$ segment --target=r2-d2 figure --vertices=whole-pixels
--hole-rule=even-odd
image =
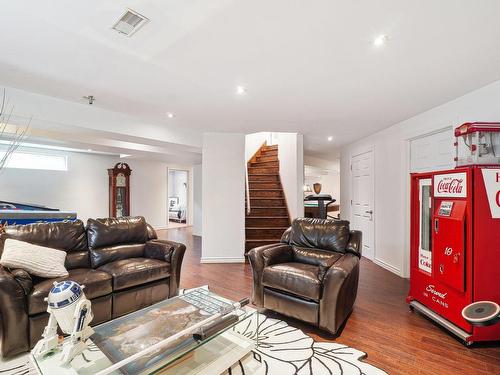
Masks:
[[[85,296],[83,289],[84,287],[73,281],[69,281],[56,282],[45,300],[49,303],[47,310],[50,315],[48,324],[45,328],[41,339],[36,345],[32,351],[33,355],[38,358],[43,356],[58,347],[59,343],[59,338],[57,332],[58,325],[62,332],[71,336],[63,343],[61,361],[65,364],[70,363],[73,358],[82,352],[87,348],[86,340],[95,332],[89,325],[93,317],[91,309],[91,303]]]

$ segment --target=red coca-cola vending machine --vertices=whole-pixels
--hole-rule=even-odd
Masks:
[[[410,289],[407,301],[410,306],[440,324],[468,344],[478,341],[500,340],[500,324],[480,327],[469,324],[462,316],[462,309],[473,302],[490,301],[500,304],[500,123],[467,123],[455,129],[456,169],[411,175],[411,252]]]

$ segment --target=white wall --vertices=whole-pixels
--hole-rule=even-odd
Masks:
[[[268,146],[272,144],[272,137],[270,132],[259,132],[257,133],[247,134],[245,137],[245,160],[248,162],[257,151],[266,141]]]
[[[0,172],[0,200],[24,203],[33,203],[63,210],[76,211],[79,218],[85,221],[90,217],[108,217],[108,175],[107,168],[112,168],[118,160],[112,157],[78,153],[67,153],[51,151],[52,154],[68,155],[68,171],[55,171],[6,168]]]
[[[132,169],[131,182],[131,215],[143,215],[150,224],[157,228],[164,228],[166,224],[166,210],[167,188],[166,175],[167,167],[166,163],[126,159],[119,159],[115,157],[93,154],[40,150],[47,152],[68,155],[68,171],[55,171],[20,169],[5,169],[0,172],[0,200],[38,204],[70,211],[76,211],[79,218],[85,221],[89,218],[104,217],[109,217],[108,182],[108,168],[112,168],[118,161],[126,161]]]
[[[304,216],[303,194],[304,174],[303,135],[295,133],[273,133],[273,140],[278,146],[278,154],[280,166],[280,175],[291,219]]]
[[[154,227],[158,229],[162,229],[166,228],[167,222],[167,164],[160,162],[147,161],[128,159],[120,159],[127,162],[132,170],[131,179],[131,216],[139,215],[144,216],[149,223]]]
[[[245,135],[229,133],[205,133],[203,143],[202,184],[202,225],[203,229],[202,244],[202,255],[201,262],[244,262],[245,222],[245,208],[244,204],[245,194]]]
[[[202,181],[202,164],[198,164],[193,166],[193,203],[193,223],[192,234],[198,236],[202,236]]]
[[[375,220],[375,262],[399,275],[407,277],[409,273],[409,141],[414,138],[452,126],[454,127],[468,121],[500,121],[500,81],[496,82],[431,110],[427,111],[356,142],[343,148],[341,154],[341,201],[347,203],[351,198],[350,173],[350,156],[373,147],[374,151],[375,200],[374,210]],[[342,206],[343,217],[350,218],[351,211],[349,203]],[[450,135],[450,143],[455,140]]]

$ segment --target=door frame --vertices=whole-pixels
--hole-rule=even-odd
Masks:
[[[404,191],[404,199],[405,197],[404,205],[405,209],[404,222],[405,231],[404,232],[404,245],[403,260],[401,274],[402,277],[406,278],[410,278],[410,260],[411,256],[410,252],[411,210],[411,205],[410,198],[411,194],[410,189],[411,186],[410,182],[411,164],[411,142],[415,140],[448,131],[452,133],[454,128],[453,125],[443,125],[433,130],[416,135],[408,136],[402,141],[404,153],[404,169],[405,173],[402,177],[402,184]]]
[[[375,177],[375,145],[370,145],[365,147],[356,149],[357,150],[349,152],[349,174],[350,182],[349,180],[350,190],[350,215],[349,219],[351,223],[353,220],[353,170],[352,166],[353,158],[360,155],[370,152],[372,155],[371,160],[372,182],[372,208],[373,212],[372,216],[373,226],[373,260],[365,256],[365,259],[368,259],[378,264],[376,253],[376,219],[377,213],[375,201]]]
[[[165,203],[167,208],[166,217],[166,227],[171,228],[168,211],[168,205],[169,201],[168,200],[170,196],[169,184],[170,174],[171,171],[181,171],[187,173],[187,183],[188,185],[186,195],[187,204],[186,215],[186,222],[183,227],[187,227],[192,226],[192,207],[193,203],[192,190],[192,168],[188,167],[177,166],[173,167],[167,166],[167,195]]]

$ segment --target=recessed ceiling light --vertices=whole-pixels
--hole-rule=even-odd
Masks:
[[[243,86],[240,85],[236,87],[236,92],[238,95],[242,95],[245,94],[247,90],[245,90],[247,89]]]
[[[167,115],[168,118],[173,118],[174,116],[174,114],[170,112],[168,112]]]
[[[330,142],[333,140],[333,136],[330,136],[326,139]]]
[[[382,35],[377,36],[373,41],[373,45],[376,47],[380,47],[386,44],[388,38],[387,35],[382,34]]]

